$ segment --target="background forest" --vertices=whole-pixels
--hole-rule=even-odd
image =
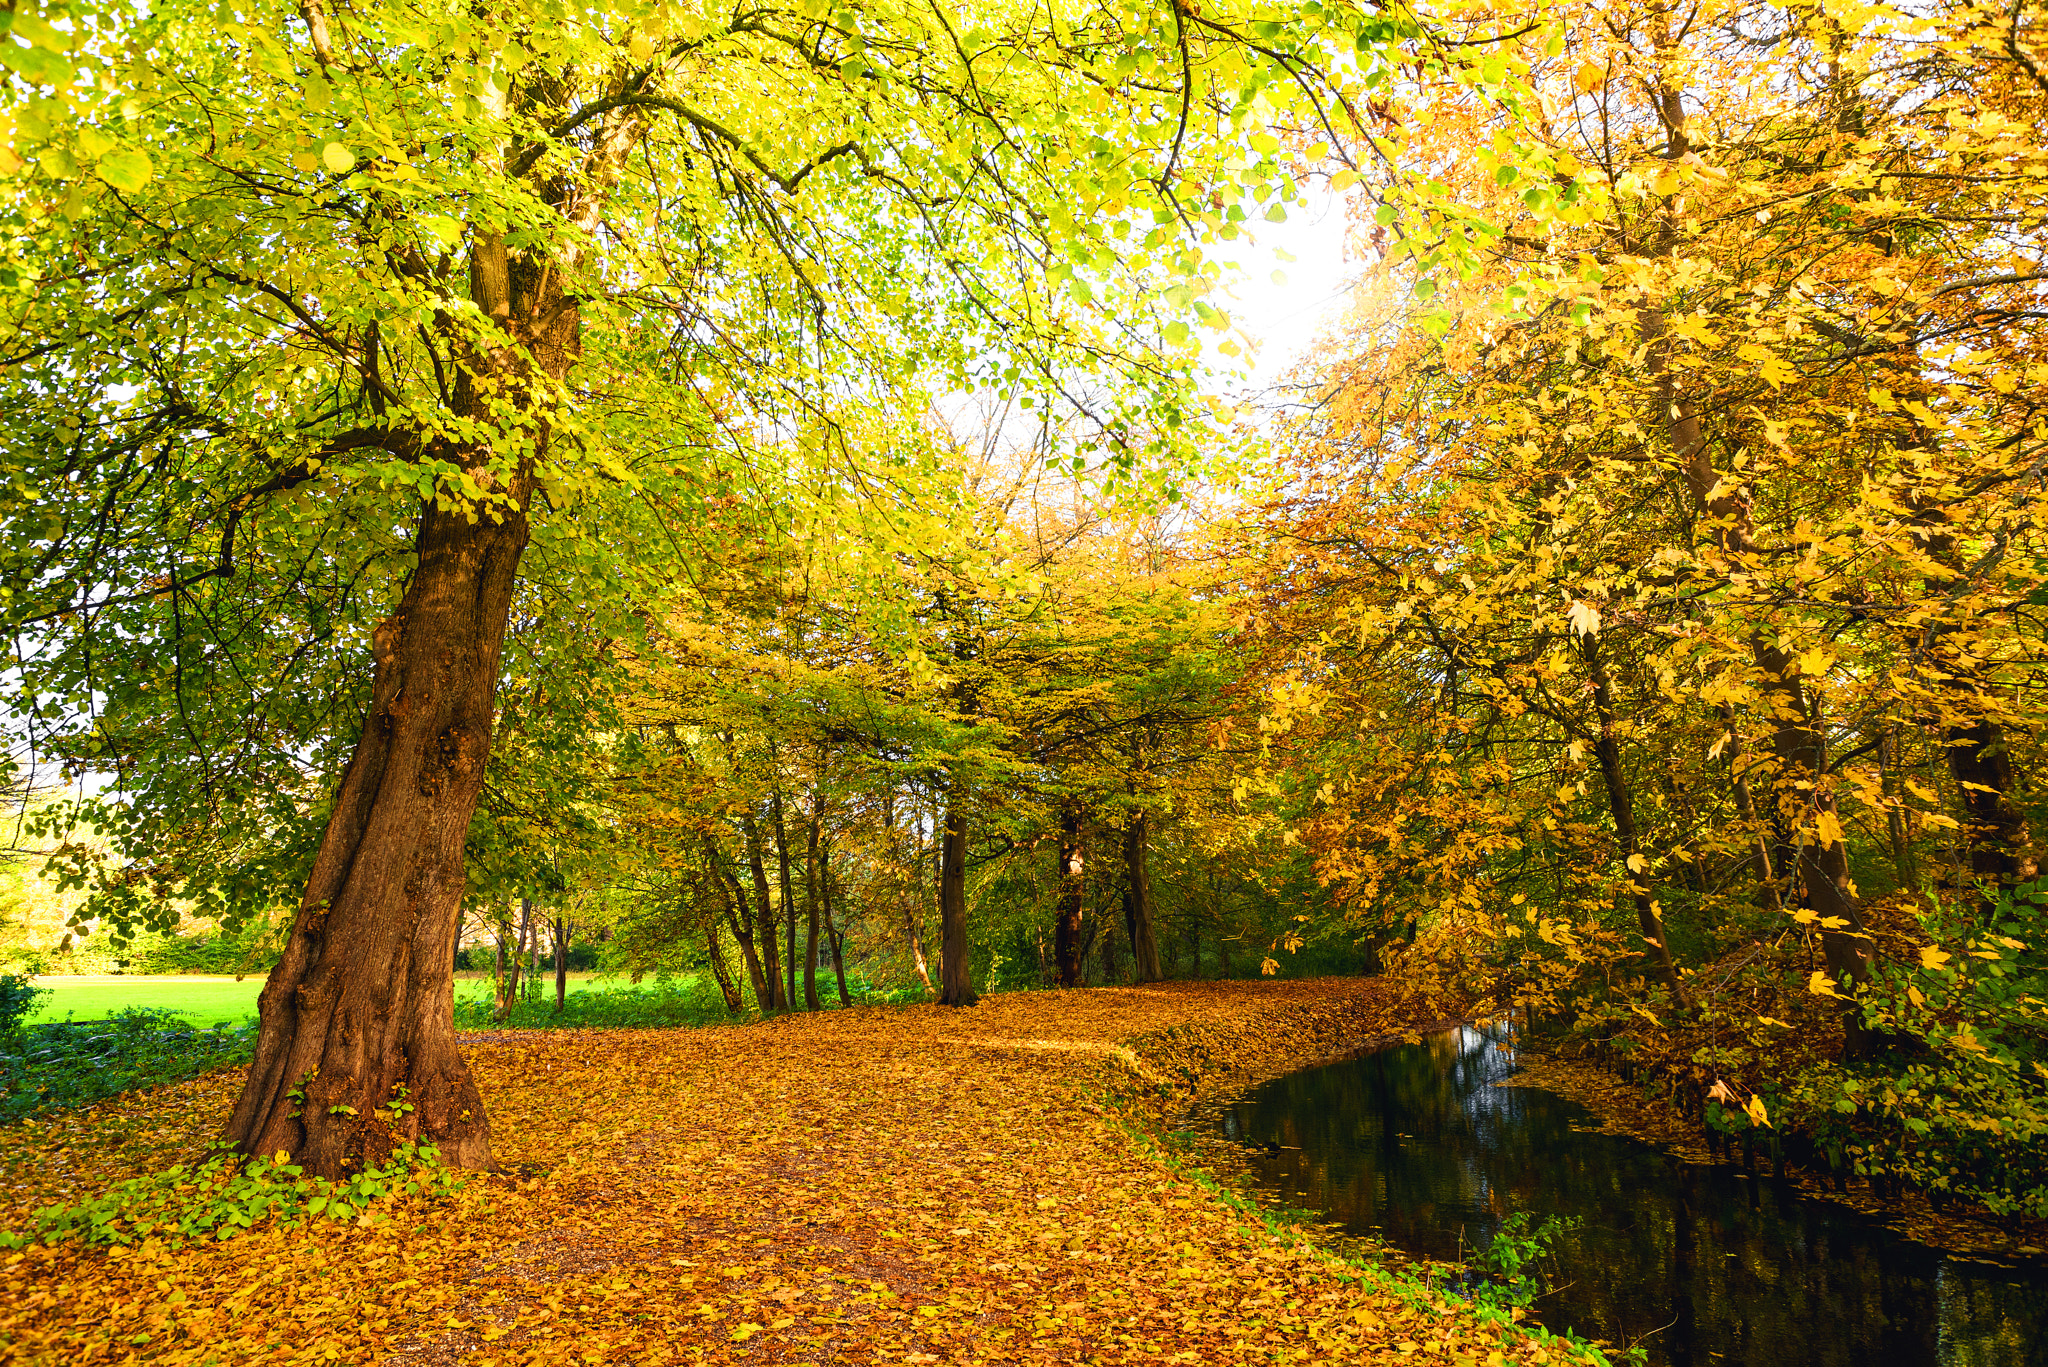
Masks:
[[[733,1014],[1194,977],[1383,972],[1445,988],[1666,1093],[1702,1124],[1806,1163],[2048,1219],[2048,1030],[2039,856],[2048,549],[2043,537],[2048,48],[2025,6],[1715,3],[1292,10],[1232,29],[1187,4],[1168,27],[1110,6],[983,88],[941,59],[921,10],[749,10],[722,29],[665,8],[580,28],[544,6],[501,23],[387,7],[332,19],[311,5],[294,48],[253,22],[139,32],[14,9],[8,199],[3,586],[20,741],[75,782],[27,823],[83,902],[63,942],[23,943],[45,969],[94,943],[217,923],[264,966],[283,950],[392,660],[412,652],[440,539],[522,537],[483,691],[488,752],[459,841],[464,966],[494,973],[503,1017],[526,965],[710,975]],[[1343,320],[1257,405],[1220,398],[1233,355],[1215,253],[1314,193],[1348,206],[1353,279]],[[1178,102],[1109,93],[1164,72],[1189,84]]]

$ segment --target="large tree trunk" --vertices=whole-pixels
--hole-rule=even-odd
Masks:
[[[1140,811],[1125,826],[1123,844],[1127,878],[1129,929],[1136,968],[1136,980],[1140,983],[1156,983],[1164,980],[1153,922],[1147,855],[1149,843],[1149,815]]]
[[[476,497],[438,493],[420,506],[413,571],[396,611],[372,632],[371,701],[361,734],[335,798],[287,946],[260,996],[258,1043],[226,1135],[247,1155],[288,1151],[310,1175],[340,1176],[410,1140],[433,1144],[446,1164],[476,1169],[491,1165],[489,1126],[479,1090],[455,1043],[452,968],[465,876],[465,843],[490,754],[500,662],[520,560],[528,543],[533,460],[545,453],[552,431],[546,410],[581,353],[581,315],[573,293],[583,246],[603,214],[607,189],[642,133],[642,111],[621,108],[592,127],[576,174],[555,175],[541,193],[571,231],[555,254],[509,251],[502,226],[471,224],[468,302],[494,329],[443,334],[459,352],[448,407],[460,423],[503,430],[507,406],[523,407],[520,441],[532,455],[509,469],[488,441],[466,446],[434,440],[425,453],[464,469]],[[484,161],[512,174],[502,142]],[[496,115],[508,113],[504,93],[485,97]]]
[[[963,796],[956,790],[948,796],[943,826],[939,888],[941,927],[941,977],[940,1004],[959,1007],[971,1006],[980,1000],[971,983],[966,915],[966,817]]]
[[[333,1176],[378,1161],[405,1140],[432,1143],[450,1165],[480,1169],[491,1163],[489,1127],[480,1093],[457,1047],[453,1025],[451,967],[465,882],[464,845],[489,755],[500,659],[517,569],[528,535],[523,493],[499,520],[429,505],[421,512],[417,568],[395,614],[375,629],[371,705],[331,813],[287,947],[259,999],[260,1028],[255,1053],[226,1134],[247,1154],[289,1153],[310,1173]]]
[[[1082,841],[1082,824],[1078,812],[1064,808],[1060,815],[1059,863],[1055,947],[1055,960],[1059,985],[1068,988],[1081,985],[1081,957],[1080,936],[1085,907],[1084,859]]]

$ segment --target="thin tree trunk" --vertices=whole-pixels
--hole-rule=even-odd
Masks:
[[[1595,747],[1637,918],[1642,936],[1649,946],[1660,976],[1677,1004],[1686,1005],[1687,999],[1678,976],[1659,911],[1647,888],[1647,866],[1640,873],[1635,866],[1641,847],[1633,811],[1632,795],[1621,766],[1611,682],[1602,660],[1596,637],[1590,633],[1579,638],[1588,668],[1599,727]]]
[[[538,994],[538,952],[542,918],[532,916],[530,905],[528,911],[529,929],[527,935],[527,999],[532,1001]]]
[[[980,999],[971,982],[966,914],[966,863],[967,843],[964,798],[957,788],[949,795],[945,809],[941,851],[940,902],[941,930],[941,981],[940,1004],[959,1007],[972,1006]]]
[[[842,934],[835,925],[832,911],[833,903],[830,847],[826,845],[822,851],[821,891],[823,895],[822,906],[825,930],[832,954],[837,989],[843,1007],[850,1007],[851,1003],[843,961]]]
[[[1149,815],[1140,811],[1126,824],[1123,843],[1129,894],[1129,919],[1137,982],[1156,983],[1164,980],[1153,923],[1153,913],[1148,865]]]
[[[816,971],[819,955],[820,931],[819,848],[819,829],[821,824],[822,790],[814,794],[811,814],[807,821],[804,878],[805,885],[806,927],[803,973],[806,1008],[813,1011],[821,1009],[816,983]]]
[[[914,968],[927,994],[936,996],[936,991],[930,975],[927,958],[923,943],[915,901],[906,904],[905,915],[906,938],[912,955]]]
[[[767,988],[756,949],[745,895],[737,880],[730,872],[715,838],[708,834],[703,839],[707,860],[724,902],[728,928],[741,948],[742,956],[756,1001],[765,1016],[772,1008],[772,994]]]
[[[796,999],[797,977],[797,905],[793,893],[791,862],[784,810],[780,788],[771,789],[771,815],[778,862],[778,883],[786,925],[787,974],[785,1003],[793,1011]]]
[[[493,974],[493,1019],[501,1019],[507,1008],[507,999],[504,987],[512,927],[509,911],[501,910],[496,915],[493,930],[495,948]]]
[[[1739,815],[1750,838],[1751,856],[1766,907],[1773,911],[1783,911],[1783,905],[1775,868],[1771,855],[1769,829],[1758,813],[1749,779],[1745,748],[1732,707],[1722,704],[1717,713],[1728,730],[1728,766]]]
[[[1085,909],[1084,862],[1081,819],[1078,811],[1068,806],[1060,812],[1059,865],[1055,935],[1055,961],[1059,986],[1069,988],[1080,985],[1081,973],[1080,933]]]
[[[555,1014],[560,1015],[565,1007],[570,927],[566,921],[558,916],[553,923],[553,938],[555,981]]]
[[[766,980],[769,990],[770,1010],[786,1009],[788,1002],[782,993],[776,934],[776,919],[763,858],[762,844],[757,825],[751,813],[742,813],[741,821],[747,856],[757,904],[760,943]]]
[[[1916,881],[1911,853],[1910,834],[1901,805],[1901,780],[1898,759],[1899,732],[1896,726],[1887,724],[1878,734],[1876,752],[1879,764],[1881,790],[1888,800],[1886,807],[1887,831],[1895,875],[1902,890],[1913,891]]]
[[[720,941],[717,923],[715,919],[706,927],[708,961],[725,1002],[729,1015],[738,1015],[744,1008],[744,998],[730,971]]]

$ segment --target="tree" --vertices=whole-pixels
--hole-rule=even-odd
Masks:
[[[988,384],[1085,413],[1096,448],[1139,473],[1129,431],[1196,433],[1183,393],[1188,330],[1216,273],[1197,243],[1297,194],[1288,168],[1239,140],[1268,118],[1327,118],[1345,105],[1323,53],[1386,37],[1379,19],[1345,12],[1153,17],[1113,6],[1064,20],[1008,9],[956,24],[945,12],[882,2],[843,12],[560,11],[511,1],[479,11],[395,3],[209,14],[85,10],[31,32],[19,152],[6,157],[17,236],[4,323],[7,403],[18,424],[6,504],[8,620],[47,740],[86,762],[116,752],[140,813],[131,848],[201,812],[267,808],[256,826],[305,881],[292,938],[263,1002],[260,1044],[230,1131],[246,1152],[290,1150],[309,1172],[336,1173],[416,1137],[464,1166],[490,1162],[488,1119],[453,1039],[447,985],[469,822],[489,770],[499,674],[515,597],[593,604],[616,636],[670,589],[678,540],[786,515],[747,493],[748,472],[789,453],[751,434],[788,431],[809,456],[863,481],[895,458],[849,410],[895,411],[899,394]],[[255,717],[245,745],[215,750],[221,724]],[[412,1108],[391,1125],[371,1119],[402,1089]]]

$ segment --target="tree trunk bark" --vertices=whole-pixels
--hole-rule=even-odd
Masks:
[[[760,835],[751,812],[741,816],[742,829],[758,911],[761,949],[770,1005],[763,1009],[774,1010],[786,1009],[787,1001],[782,994],[777,942],[776,920],[764,864]]]
[[[1599,728],[1595,747],[1640,930],[1651,950],[1653,961],[1673,1000],[1683,1008],[1688,1002],[1680,982],[1658,908],[1647,890],[1647,867],[1639,874],[1633,864],[1640,852],[1640,841],[1633,813],[1632,795],[1621,767],[1611,683],[1600,654],[1596,637],[1590,633],[1581,637],[1582,651],[1588,667]]]
[[[708,834],[703,839],[707,860],[724,900],[728,927],[740,947],[750,983],[760,1010],[766,1015],[772,1008],[772,995],[766,988],[750,925],[751,921],[744,892],[736,879],[730,872],[715,838]]]
[[[956,788],[947,799],[941,843],[940,907],[941,927],[941,979],[940,1004],[958,1007],[972,1006],[980,999],[971,982],[966,914],[966,864],[967,842],[964,797]]]
[[[489,755],[500,659],[518,565],[528,538],[524,491],[495,519],[429,505],[421,512],[416,568],[396,613],[373,632],[374,667],[369,712],[334,803],[287,947],[259,999],[260,1029],[246,1083],[226,1133],[246,1155],[288,1152],[311,1174],[334,1176],[379,1161],[402,1141],[430,1142],[448,1164],[477,1169],[491,1165],[489,1126],[481,1095],[455,1041],[452,1007],[452,961],[465,878],[464,845]]]
[[[1164,980],[1153,922],[1147,854],[1149,842],[1149,815],[1140,811],[1126,824],[1123,843],[1129,894],[1129,919],[1137,983],[1156,983]]]
[[[725,1002],[729,1015],[738,1015],[744,1008],[744,998],[729,969],[720,942],[717,921],[713,920],[706,928],[708,961]]]
[[[1078,811],[1068,808],[1060,812],[1059,866],[1055,936],[1055,960],[1058,984],[1065,989],[1080,985],[1081,975],[1080,935],[1085,906],[1084,861],[1081,820]]]
[[[592,126],[576,173],[555,177],[542,194],[574,232],[554,254],[508,251],[502,226],[470,224],[468,302],[492,326],[478,333],[465,321],[448,408],[463,423],[504,431],[506,407],[520,408],[518,443],[530,454],[509,467],[489,440],[465,446],[434,438],[423,452],[466,472],[468,493],[447,482],[420,506],[412,571],[395,613],[372,631],[371,700],[361,733],[337,792],[286,948],[259,998],[259,1032],[247,1079],[225,1133],[245,1155],[287,1153],[310,1175],[335,1177],[380,1160],[401,1142],[431,1143],[446,1164],[474,1169],[492,1165],[489,1125],[479,1091],[454,1036],[452,964],[465,882],[465,844],[490,752],[500,663],[521,556],[528,543],[533,462],[545,454],[551,433],[549,406],[581,354],[581,311],[566,282],[579,278],[582,246],[604,213],[607,189],[642,134],[640,111],[619,110]],[[481,164],[509,172],[502,143]],[[505,113],[502,93],[488,101]]]
[[[565,1007],[569,936],[570,927],[564,919],[557,917],[553,923],[553,936],[555,983],[555,1014],[560,1015]]]

